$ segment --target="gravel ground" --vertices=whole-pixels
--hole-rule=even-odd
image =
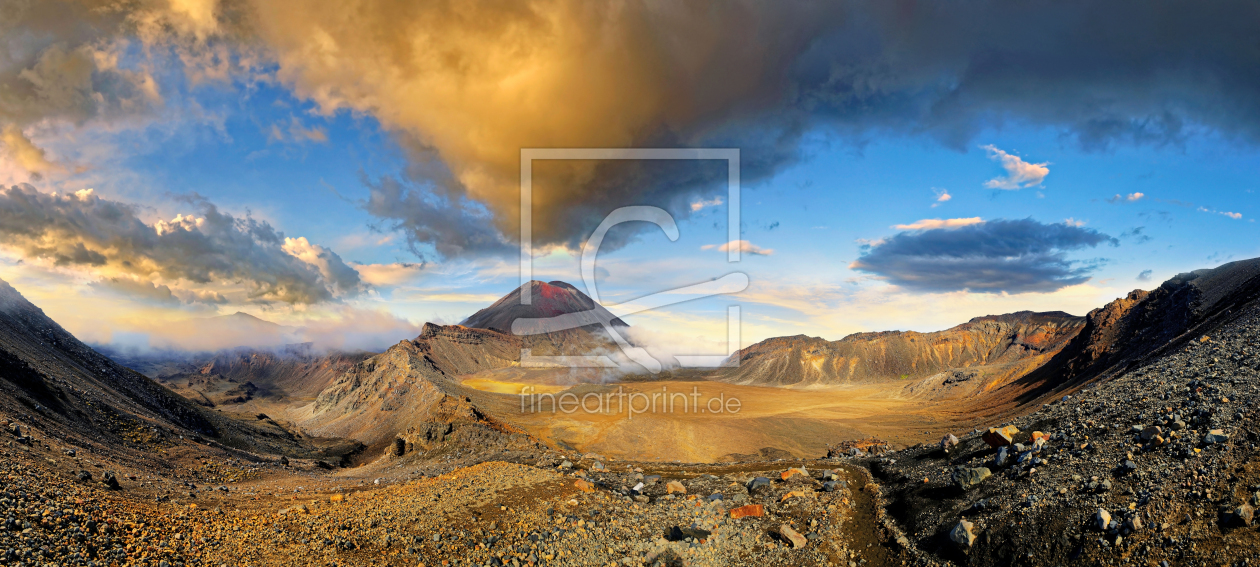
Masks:
[[[855,542],[873,546],[879,536],[852,529],[875,525],[870,517],[854,522],[857,500],[873,501],[872,492],[853,488],[867,484],[861,469],[840,467],[834,472],[811,466],[802,475],[788,470],[794,463],[763,463],[717,467],[681,465],[654,471],[649,464],[616,463],[591,455],[546,455],[533,464],[490,462],[467,466],[446,465],[447,472],[393,469],[393,476],[371,478],[361,474],[392,469],[388,464],[331,472],[307,463],[254,463],[224,456],[184,456],[174,475],[162,477],[117,468],[53,447],[28,446],[24,441],[11,441],[0,466],[0,514],[6,522],[0,536],[0,564],[21,566],[122,565],[173,567],[184,565],[563,565],[791,565],[868,564]],[[102,483],[108,470],[121,486],[112,490]],[[751,505],[760,505],[762,514],[739,517]]]
[[[1260,391],[1260,308],[1252,307],[1208,335],[1195,337],[1170,354],[1059,400],[1010,423],[1019,429],[1004,459],[983,438],[985,430],[956,434],[958,445],[943,449],[950,441],[855,460],[869,466],[884,489],[891,525],[904,533],[920,564],[1019,565],[1095,564],[1174,565],[1249,565],[1260,555],[1260,522],[1250,520],[1251,508],[1260,505],[1260,429],[1256,422]],[[1048,436],[1043,446],[1035,447],[1032,435],[1037,430]]]

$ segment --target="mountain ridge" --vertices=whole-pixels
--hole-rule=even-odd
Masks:
[[[833,385],[849,383],[924,377],[951,369],[1005,363],[1015,363],[1057,351],[1084,326],[1085,319],[1062,312],[1044,312],[1020,311],[1008,314],[980,316],[945,330],[926,333],[911,331],[884,331],[853,333],[835,341],[801,335],[767,339],[738,351],[731,357],[739,359],[739,366],[721,373],[721,380],[737,384],[786,386]]]

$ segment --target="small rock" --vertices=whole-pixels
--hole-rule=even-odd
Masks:
[[[803,548],[807,543],[807,539],[792,528],[786,524],[780,525],[779,534],[791,542],[793,548]]]
[[[1243,526],[1251,526],[1254,518],[1254,509],[1250,504],[1244,503],[1232,511],[1232,521]]]
[[[747,485],[747,489],[751,492],[761,487],[771,486],[771,482],[769,478],[763,477],[756,477],[750,481]]]
[[[974,523],[966,520],[962,520],[951,530],[949,536],[952,541],[961,546],[966,547],[970,547],[973,543],[976,537],[972,531]]]
[[[121,488],[114,474],[110,471],[106,471],[103,475],[102,483],[108,488],[113,490],[117,490]]]
[[[710,531],[692,527],[686,527],[674,526],[665,530],[664,538],[670,541],[682,541],[688,538],[698,541],[705,540],[711,535]]]
[[[1204,438],[1204,444],[1214,444],[1223,443],[1229,439],[1229,436],[1220,429],[1211,429]]]
[[[760,517],[764,516],[764,510],[763,505],[753,504],[743,506],[731,509],[730,514],[732,519],[736,519],[746,517]]]
[[[940,442],[941,449],[947,452],[959,444],[959,439],[955,435],[951,434],[946,434]]]
[[[1112,518],[1110,514],[1106,509],[1098,508],[1094,516],[1093,521],[1095,527],[1100,530],[1105,531],[1111,523]]]
[[[566,469],[570,469],[574,466],[572,462],[568,460],[563,460],[558,467],[558,468],[568,470]]]
[[[800,475],[808,478],[808,474],[804,467],[798,468],[790,468],[780,474],[782,480],[787,480],[792,477],[796,475]]]
[[[983,480],[991,476],[991,472],[988,468],[982,467],[971,468],[965,467],[958,467],[954,472],[952,476],[952,480],[955,485],[964,491],[969,490],[980,484]]]
[[[1162,435],[1163,431],[1161,427],[1157,426],[1150,426],[1142,430],[1139,437],[1144,441],[1149,441],[1158,436]]]
[[[668,482],[666,486],[667,490],[667,494],[672,494],[677,493],[686,494],[687,490],[685,486],[680,482],[676,480],[673,480]]]
[[[583,492],[593,492],[594,490],[593,486],[586,480],[579,479],[574,482],[574,484],[577,488]]]
[[[1005,468],[1010,463],[1010,452],[1008,447],[1004,446],[999,448],[994,460],[995,468]]]

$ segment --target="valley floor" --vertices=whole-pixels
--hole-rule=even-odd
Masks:
[[[0,539],[0,564],[24,566],[45,565],[327,565],[769,565],[892,564],[895,554],[882,548],[875,518],[877,487],[868,484],[866,470],[830,462],[802,462],[809,474],[781,478],[791,463],[668,467],[575,457],[577,464],[549,454],[531,465],[496,462],[422,470],[378,464],[332,472],[296,462],[291,466],[189,456],[174,477],[119,472],[121,490],[106,490],[96,481],[79,479],[74,469],[102,464],[80,456],[49,459],[55,448],[36,445],[6,450],[0,513],[10,518]],[[646,483],[636,499],[622,493],[640,482]],[[767,476],[763,486],[747,487],[758,476]],[[751,506],[760,512],[739,518]]]

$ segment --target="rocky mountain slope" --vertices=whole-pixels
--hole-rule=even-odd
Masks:
[[[460,375],[510,366],[519,362],[522,347],[530,344],[545,349],[547,337],[521,338],[491,330],[429,324],[416,339],[402,342],[357,364],[321,392],[302,420],[304,426],[319,435],[360,439],[374,449],[398,443],[400,456],[414,449],[432,449],[442,442],[464,437],[475,438],[505,447],[533,447],[537,442],[519,430],[487,414],[475,405],[455,379]]]
[[[943,562],[964,565],[1136,564],[1141,565],[1246,565],[1260,547],[1254,510],[1260,503],[1260,429],[1256,426],[1260,401],[1260,305],[1256,295],[1260,262],[1246,261],[1177,276],[1150,293],[1136,293],[1091,313],[1088,329],[1057,365],[1063,385],[1088,385],[1009,422],[1018,430],[1008,441],[976,431],[872,459],[860,458],[882,485],[891,527],[904,534],[903,543],[922,563]]]
[[[1235,316],[1239,310],[1260,299],[1260,259],[1252,259],[1176,275],[1151,291],[1137,290],[1090,312],[1080,333],[1052,357],[1020,378],[1003,385],[984,399],[971,400],[955,408],[959,415],[998,415],[1015,412],[1023,405],[1038,403],[1047,398],[1072,391],[1090,382],[1119,374],[1167,354]]]
[[[70,442],[85,449],[137,459],[156,458],[152,448],[181,443],[185,439],[201,439],[205,442],[293,456],[323,454],[320,450],[276,424],[262,421],[242,422],[202,408],[144,376],[117,363],[79,341],[4,282],[0,280],[0,411],[20,429]]]
[[[800,387],[815,385],[832,385],[902,379],[916,379],[953,369],[987,366],[1015,366],[1015,373],[1033,368],[1059,351],[1085,326],[1085,319],[1060,312],[1041,313],[1020,312],[1005,315],[978,317],[966,323],[943,331],[928,333],[892,331],[854,334],[835,341],[803,336],[772,338],[738,351],[739,366],[722,374],[721,380],[739,384]]]

